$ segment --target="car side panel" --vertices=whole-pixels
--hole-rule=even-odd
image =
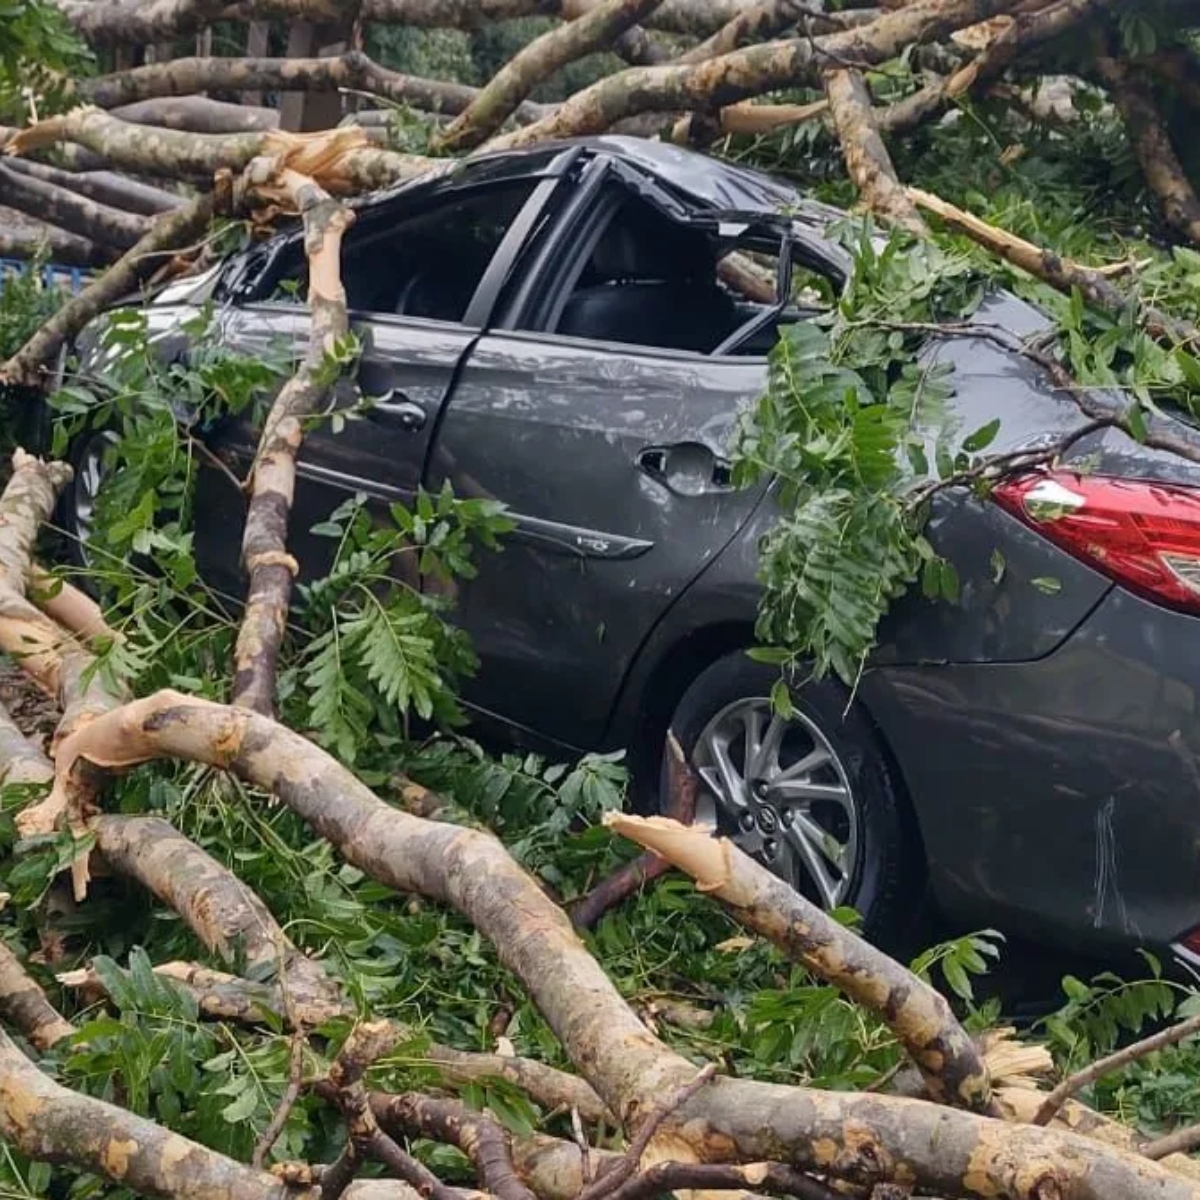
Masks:
[[[1158,607],[1116,588],[1054,654],[1034,663],[937,667],[899,666],[872,671],[861,682],[860,693],[899,763],[917,808],[937,898],[953,916],[1039,936],[1091,940],[1097,949],[1119,942],[1168,943],[1200,921],[1200,652],[1200,620]]]
[[[581,748],[596,744],[602,735],[615,695],[638,648],[661,612],[748,518],[762,490],[739,491],[712,478],[713,466],[727,453],[737,412],[757,391],[760,369],[756,364],[537,335],[492,333],[474,347],[450,401],[433,450],[430,487],[448,478],[459,495],[489,497],[507,504],[519,523],[499,554],[482,556],[478,577],[456,585],[456,620],[473,637],[482,668],[465,690],[468,703]],[[684,445],[684,463],[695,463],[695,474],[666,483],[639,465],[639,454],[650,447]]]

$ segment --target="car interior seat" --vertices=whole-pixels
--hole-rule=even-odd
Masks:
[[[654,213],[629,206],[619,212],[602,235],[578,286],[566,302],[556,330],[562,334],[599,340],[708,353],[739,323],[733,297],[716,282],[714,248],[704,235],[678,226]]]

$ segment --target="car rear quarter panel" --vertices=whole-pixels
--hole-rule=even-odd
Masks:
[[[1115,588],[1055,653],[1031,663],[891,667],[867,674],[859,692],[884,732],[917,804],[935,888],[942,903],[961,919],[986,921],[1024,932],[1109,946],[1118,941],[1165,945],[1200,920],[1200,619],[1169,611]]]

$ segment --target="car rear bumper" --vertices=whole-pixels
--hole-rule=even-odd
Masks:
[[[864,678],[860,694],[892,750],[911,794],[927,849],[936,898],[950,915],[1094,950],[1141,944],[1165,949],[1200,925],[1200,619],[1171,612],[1114,588],[1054,654],[1026,663],[883,667]]]

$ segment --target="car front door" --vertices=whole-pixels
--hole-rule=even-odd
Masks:
[[[568,746],[587,748],[600,744],[622,682],[642,643],[669,606],[732,539],[762,499],[763,489],[733,489],[728,456],[739,411],[761,394],[767,375],[762,357],[711,354],[744,319],[717,286],[703,236],[647,211],[642,198],[599,188],[588,209],[584,181],[578,210],[563,213],[559,238],[566,250],[531,268],[550,279],[550,302],[533,287],[526,311],[511,318],[520,328],[491,330],[472,350],[438,433],[431,463],[431,485],[448,479],[458,494],[491,497],[506,504],[518,523],[501,553],[483,558],[477,577],[457,587],[457,622],[471,634],[482,665],[464,693],[469,705]],[[627,198],[640,215],[623,234],[604,213],[606,204],[622,212]],[[678,265],[646,265],[674,255]]]
[[[301,450],[289,541],[305,578],[320,577],[329,567],[334,543],[308,532],[348,497],[363,493],[382,518],[391,502],[410,503],[422,481],[433,432],[460,365],[479,335],[504,274],[555,186],[555,179],[509,179],[384,205],[357,221],[345,238],[342,265],[351,322],[361,348],[356,390],[344,388],[333,402],[343,419],[317,423]],[[225,337],[246,353],[294,358],[303,352],[309,333],[308,309],[299,302],[306,288],[306,265],[299,244],[286,250],[250,300],[231,309],[225,318]],[[226,423],[207,439],[210,448],[238,475],[245,475],[253,458],[258,433],[249,419]],[[208,527],[240,526],[241,496],[219,472],[208,471],[202,503],[228,513],[229,521],[207,522]],[[235,573],[235,546],[219,537],[220,545],[198,546],[205,568],[227,578]]]

